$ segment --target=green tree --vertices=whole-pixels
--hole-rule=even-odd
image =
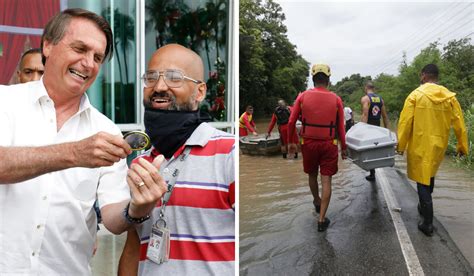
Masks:
[[[145,7],[149,17],[146,22],[147,29],[153,25],[156,32],[156,40],[155,38],[156,48],[158,49],[167,44],[171,42],[169,41],[173,35],[170,31],[170,28],[174,26],[181,15],[186,13],[189,11],[189,7],[183,3],[177,3],[176,1],[160,0],[151,0],[147,2]]]
[[[441,53],[438,48],[439,44],[438,42],[434,42],[420,52],[409,65],[402,64],[400,67],[400,73],[398,77],[399,90],[398,97],[403,100],[394,106],[398,112],[402,110],[403,106],[404,100],[408,95],[412,91],[419,86],[420,82],[420,73],[423,67],[427,64],[432,63],[436,64],[440,64],[441,57]]]
[[[336,92],[342,99],[344,104],[350,106],[354,110],[358,111],[360,104],[360,99],[364,94],[364,86],[367,81],[371,80],[371,77],[369,76],[362,77],[359,73],[353,74],[349,77],[345,77],[335,84],[330,86],[330,90]]]
[[[465,38],[448,42],[443,49],[441,68],[442,73],[440,83],[444,85],[457,94],[457,98],[462,106],[463,110],[469,110],[474,102],[474,46],[470,43],[470,39]]]
[[[127,60],[127,52],[129,48],[134,40],[135,36],[135,24],[133,18],[125,14],[119,12],[117,7],[114,11],[114,22],[112,26],[114,26],[114,44],[115,52],[119,69],[119,73],[121,82],[129,84],[129,78]],[[110,7],[109,7],[102,11],[102,16],[107,19],[107,21],[111,22],[111,16]],[[126,82],[123,81],[123,74],[119,49],[118,45],[122,51],[122,55],[124,60],[125,76]]]
[[[441,50],[439,42],[434,42],[419,52],[410,63],[407,60],[406,52],[400,58],[399,72],[398,75],[379,74],[373,80],[376,88],[376,92],[383,97],[390,119],[396,119],[401,111],[407,96],[420,85],[420,72],[425,65],[431,63],[437,64],[440,70],[440,74],[439,83],[455,93],[457,98],[460,103],[464,113],[469,142],[470,154],[462,159],[463,161],[456,160],[472,168],[474,157],[473,151],[474,125],[474,47],[469,38],[449,41]],[[345,106],[349,106],[357,112],[360,112],[360,98],[364,95],[363,90],[363,85],[365,81],[370,80],[370,76],[363,77],[355,73],[350,76],[342,79],[330,88],[342,97]],[[454,154],[456,143],[454,136],[452,134],[449,143],[449,150]]]
[[[282,98],[291,103],[300,91],[305,90],[309,68],[308,62],[296,52],[296,47],[289,40],[286,35],[287,29],[283,22],[285,18],[280,5],[271,0],[267,1],[243,0],[240,2],[239,51],[239,60],[240,70],[239,74],[240,84],[240,109],[242,113],[246,106],[250,104],[255,106],[255,113],[260,115],[273,113],[278,98]]]
[[[391,113],[392,117],[398,117],[400,110],[400,105],[403,105],[404,101],[404,97],[402,100],[399,96],[400,92],[400,87],[399,80],[395,76],[384,74],[380,74],[374,79],[374,84],[377,89],[377,91],[384,100],[386,107],[387,112]]]

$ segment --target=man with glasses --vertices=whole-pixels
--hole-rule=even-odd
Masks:
[[[133,161],[128,174],[132,179],[138,176],[146,177],[147,169],[143,165],[160,158],[165,158],[160,167],[160,173],[168,183],[168,191],[158,203],[149,220],[135,230],[128,232],[127,239],[119,265],[119,275],[136,275],[137,271],[141,275],[234,275],[235,226],[234,197],[235,190],[234,169],[234,135],[220,131],[200,121],[198,107],[206,95],[206,85],[203,81],[204,69],[200,56],[185,47],[175,44],[170,44],[161,48],[154,53],[143,76],[145,113],[144,117],[145,129],[153,145],[152,149]],[[145,185],[135,190],[141,191],[149,188]]]

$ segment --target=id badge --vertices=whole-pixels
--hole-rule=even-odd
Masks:
[[[153,225],[151,233],[147,251],[147,258],[157,264],[161,264],[167,261],[169,257],[170,243],[170,234],[169,229],[166,228],[166,224],[164,220],[161,226],[159,221]]]

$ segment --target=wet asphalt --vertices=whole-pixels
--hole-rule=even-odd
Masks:
[[[380,183],[376,181],[372,183],[365,180],[366,173],[352,164],[344,169],[345,177],[350,180],[341,188],[334,192],[327,216],[332,220],[326,232],[317,232],[317,215],[312,204],[309,190],[306,186],[308,195],[295,197],[290,208],[283,208],[281,212],[272,216],[271,222],[263,223],[268,232],[256,229],[260,233],[250,238],[241,234],[240,245],[240,275],[409,275],[407,267],[393,222]],[[417,194],[402,172],[394,168],[377,169],[377,177],[382,170],[402,210],[400,214],[425,275],[474,275],[473,269],[462,254],[445,229],[435,217],[434,221],[435,232],[433,237],[427,237],[416,228],[420,218],[417,211]]]

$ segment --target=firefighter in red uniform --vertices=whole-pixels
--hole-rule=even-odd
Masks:
[[[343,106],[342,101],[338,95],[326,89],[329,84],[330,70],[329,66],[324,64],[315,64],[312,68],[311,73],[315,87],[300,94],[296,100],[291,113],[288,125],[288,134],[291,138],[295,131],[295,123],[301,113],[302,127],[300,133],[302,140],[302,151],[304,172],[308,174],[309,178],[309,185],[314,199],[313,202],[317,213],[320,213],[318,224],[318,231],[321,232],[326,230],[331,220],[325,217],[329,204],[331,196],[331,183],[332,175],[336,174],[338,167],[338,151],[337,140],[339,140],[341,145],[341,155],[342,159],[346,159],[346,150]],[[321,198],[319,195],[317,179],[318,173],[318,168],[321,172],[322,192]],[[296,144],[291,144],[289,152],[290,154],[294,152],[296,148]]]
[[[274,127],[275,123],[279,124],[278,125],[278,129],[280,136],[281,146],[281,150],[283,158],[287,158],[288,146],[289,142],[297,144],[298,142],[298,137],[295,131],[292,138],[288,141],[288,123],[291,111],[291,108],[287,106],[286,102],[281,99],[278,101],[278,105],[274,112],[270,123],[268,128],[267,135],[267,139],[270,135],[270,134]],[[294,155],[295,160],[298,156],[297,152]]]
[[[239,135],[240,137],[247,136],[249,131],[254,135],[258,135],[256,131],[256,127],[255,123],[253,119],[253,107],[249,105],[249,106],[246,107],[246,111],[240,116],[239,121]]]

